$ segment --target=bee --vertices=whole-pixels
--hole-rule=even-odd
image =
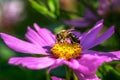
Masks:
[[[68,31],[67,30],[63,30],[59,32],[56,34],[56,37],[58,42],[63,41],[65,41],[67,37],[68,33]]]
[[[71,43],[80,43],[80,41],[78,37],[73,33],[70,32],[68,35],[69,39],[70,37]]]
[[[63,42],[69,40],[72,42],[70,43],[80,43],[80,41],[78,37],[73,33],[71,31],[74,29],[70,29],[68,30],[63,30],[56,34],[57,41],[59,42]]]

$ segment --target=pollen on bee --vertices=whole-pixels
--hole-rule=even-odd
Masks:
[[[75,43],[71,44],[67,42],[59,43],[57,42],[51,49],[52,54],[56,57],[59,58],[66,59],[67,60],[73,58],[79,57],[82,50],[82,49],[79,43]]]

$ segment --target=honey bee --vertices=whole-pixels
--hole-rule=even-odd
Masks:
[[[68,36],[73,44],[75,42],[76,43],[80,43],[80,41],[78,37],[73,33],[70,32],[68,35]]]
[[[73,43],[80,43],[80,41],[78,37],[73,33],[71,31],[74,29],[71,29],[67,30],[63,30],[57,33],[56,36],[58,42],[63,42],[67,40],[70,40],[72,44]]]

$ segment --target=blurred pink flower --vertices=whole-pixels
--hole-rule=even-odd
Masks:
[[[0,19],[1,23],[0,21],[1,26],[6,27],[12,26],[13,25],[19,22],[20,21],[21,21],[25,18],[24,11],[24,3],[20,0],[13,0],[15,1],[11,0],[13,1],[5,1],[5,2],[1,4],[1,21]]]
[[[74,20],[69,20],[71,21],[67,20],[63,21],[66,22],[64,23],[70,26],[78,27],[82,27],[83,28],[88,27],[88,25],[89,25],[95,21],[97,21],[97,16],[93,14],[93,12],[86,8],[85,11],[85,15],[84,16]]]
[[[83,28],[87,27],[91,24],[97,21],[98,20],[98,16],[95,15],[95,13],[93,13],[90,9],[86,8],[84,13],[86,14],[84,16],[74,20],[67,20],[63,21],[66,22],[64,23],[70,26],[78,27]],[[98,15],[102,17],[102,18],[105,17],[108,13],[112,13],[115,12],[113,13],[120,12],[120,0],[98,0],[99,4],[97,11],[96,9],[97,15]]]
[[[66,79],[55,77],[57,76],[52,76],[51,79],[54,80],[64,80]]]
[[[109,12],[114,11],[112,12],[119,11],[120,11],[120,0],[99,0],[98,14],[103,16]]]

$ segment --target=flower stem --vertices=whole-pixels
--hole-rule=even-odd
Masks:
[[[47,68],[46,70],[46,80],[50,80],[50,75],[47,71]]]
[[[71,70],[71,69],[66,66],[65,65],[66,73],[66,80],[70,80]]]
[[[77,75],[76,77],[75,73],[73,73],[73,78],[74,80],[78,80]]]

